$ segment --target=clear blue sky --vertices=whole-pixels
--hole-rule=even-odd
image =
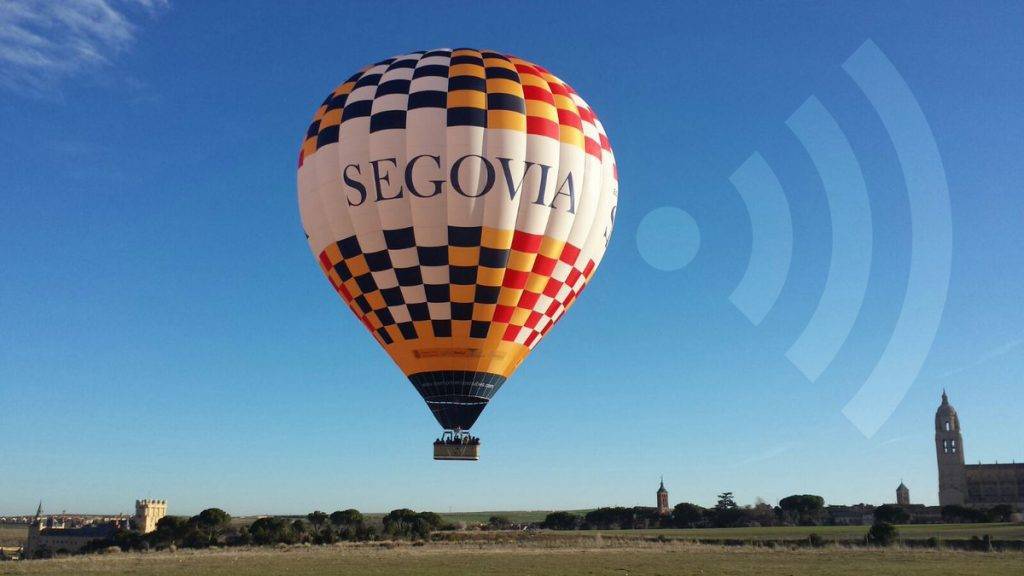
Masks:
[[[125,511],[137,497],[166,498],[180,515],[216,504],[235,514],[302,512],[343,508],[463,510],[578,508],[652,503],[662,473],[673,502],[712,503],[716,493],[731,489],[742,503],[810,492],[832,503],[888,502],[902,477],[916,502],[937,502],[931,421],[943,386],[962,415],[968,461],[1024,460],[1024,306],[1024,202],[1021,7],[991,3],[965,8],[930,3],[864,6],[654,5],[627,9],[547,2],[486,8],[468,3],[446,9],[437,4],[110,2],[90,27],[67,18],[75,3],[51,12],[14,2],[1,9],[0,44],[0,513],[29,513],[41,498],[49,510]],[[493,48],[539,62],[573,85],[599,113],[615,149],[621,181],[617,227],[607,256],[587,293],[506,385],[473,429],[484,439],[482,460],[474,464],[433,462],[429,445],[438,427],[419,396],[341,303],[312,260],[300,229],[295,190],[295,155],[310,116],[325,94],[359,67],[394,54],[445,46]],[[934,134],[948,180],[953,223],[953,253],[948,300],[931,353],[902,403],[872,438],[866,437],[841,413],[881,356],[900,312],[910,264],[910,212],[900,163],[878,114],[841,66],[869,38],[890,59],[912,90]],[[832,231],[822,179],[786,121],[813,95],[831,112],[857,156],[870,198],[873,227],[871,271],[864,305],[836,358],[813,384],[784,355],[814,313],[829,271]],[[729,178],[756,150],[770,164],[786,191],[794,229],[792,269],[774,308],[757,327],[728,300],[749,262],[752,234],[745,206]],[[700,249],[686,268],[665,272],[647,264],[636,247],[642,217],[665,205],[689,212],[700,231]]]

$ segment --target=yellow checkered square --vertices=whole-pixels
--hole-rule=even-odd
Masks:
[[[476,288],[475,285],[450,285],[450,296],[451,302],[460,303],[469,303],[474,301],[475,292]]]
[[[477,284],[484,286],[500,286],[504,276],[505,268],[491,268],[482,266],[478,268],[477,275]]]
[[[457,266],[475,266],[479,261],[479,247],[467,247],[449,246],[449,264]]]

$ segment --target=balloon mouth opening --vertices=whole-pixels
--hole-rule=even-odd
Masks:
[[[474,424],[488,403],[487,399],[456,396],[447,396],[440,399],[430,398],[425,401],[438,422],[444,430],[461,431],[468,431]]]
[[[424,399],[436,419],[443,429],[465,431],[470,430],[492,397],[506,380],[505,376],[483,372],[457,371],[419,372],[408,377]]]

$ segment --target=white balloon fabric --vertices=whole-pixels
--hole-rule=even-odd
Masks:
[[[492,51],[438,49],[392,57],[361,70],[331,93],[316,112],[299,155],[298,192],[301,217],[311,249],[327,278],[366,328],[407,375],[445,429],[469,430],[490,398],[582,292],[601,260],[613,228],[618,193],[617,170],[607,135],[591,109],[570,86],[540,66]]]

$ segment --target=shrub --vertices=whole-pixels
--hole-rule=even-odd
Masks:
[[[877,522],[872,525],[867,534],[868,543],[878,546],[888,547],[894,544],[898,536],[898,531],[894,525],[884,522]]]
[[[509,529],[511,525],[511,521],[507,517],[503,516],[496,516],[498,515],[490,517],[487,524],[487,528],[493,530],[505,530]]]
[[[991,552],[993,548],[991,536],[987,534],[982,537],[974,536],[971,538],[972,548],[978,551]]]
[[[819,534],[815,533],[808,534],[808,542],[811,547],[816,548],[820,548],[825,546],[825,541]]]

